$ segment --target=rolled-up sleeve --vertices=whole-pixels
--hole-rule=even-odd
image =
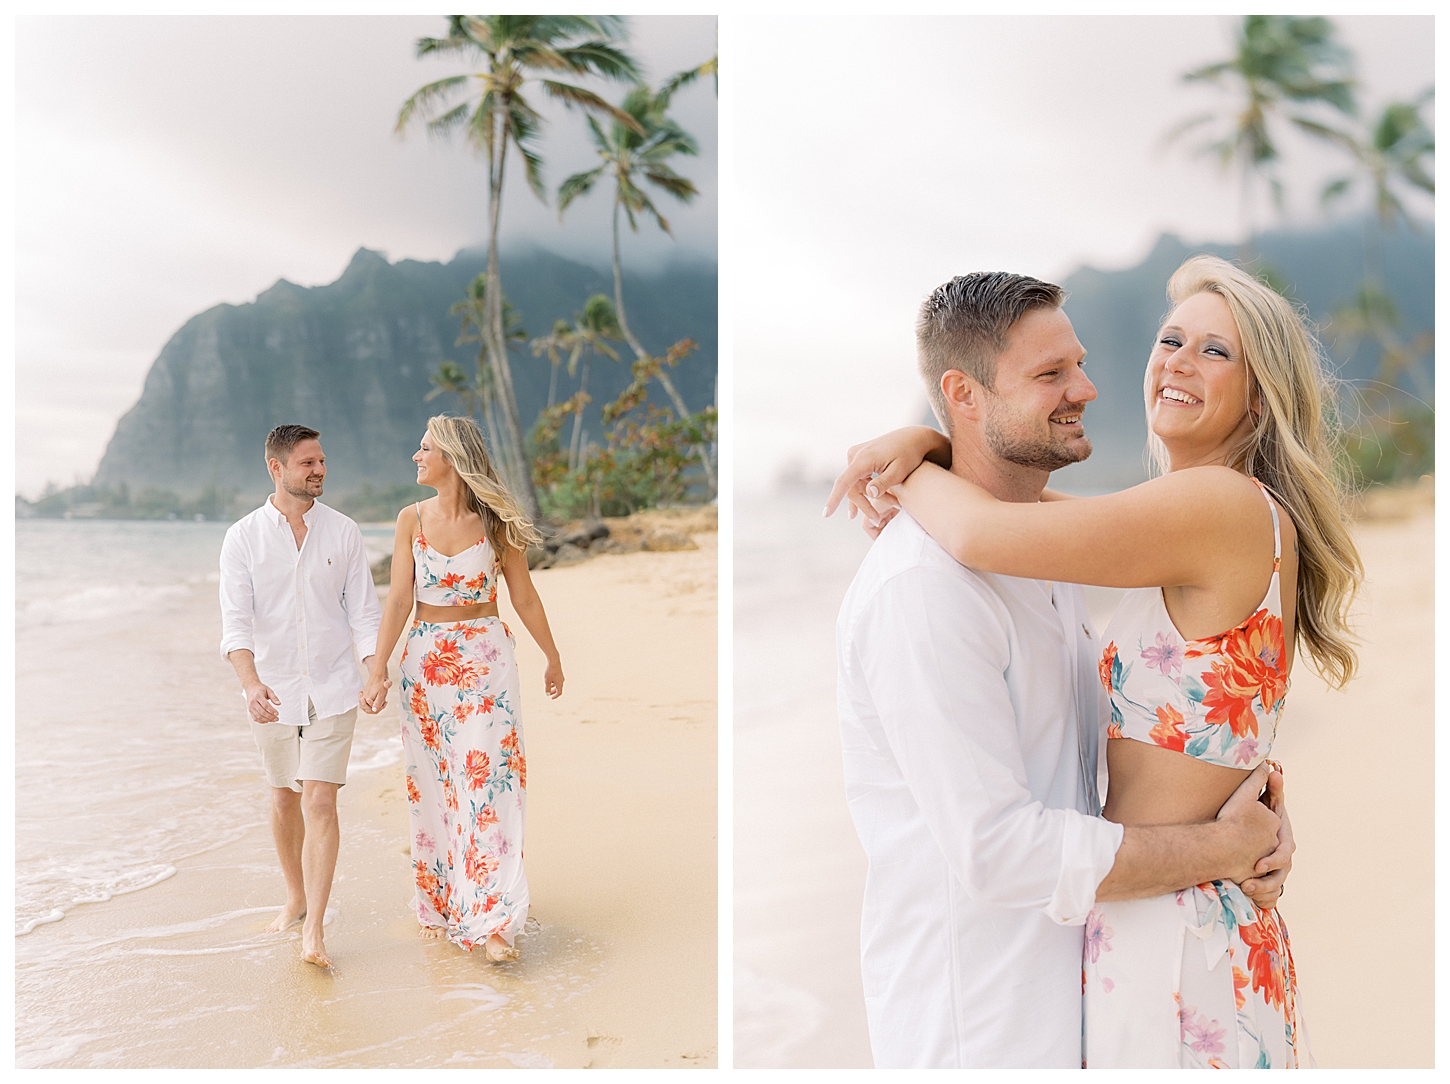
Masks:
[[[381,619],[381,610],[367,557],[366,549],[360,530],[350,519],[347,524],[347,572],[344,590],[344,604],[359,659],[367,659],[376,653],[378,633]]]
[[[219,595],[222,620],[221,656],[225,659],[231,651],[243,649],[255,652],[253,584],[245,539],[240,529],[232,529],[227,532],[221,549],[219,579]]]
[[[1094,903],[1097,885],[1111,868],[1122,837],[1122,826],[1071,809],[1047,808],[1029,792],[1016,716],[1005,675],[1010,659],[1006,616],[966,579],[943,569],[917,567],[893,575],[859,613],[852,633],[853,653],[896,760],[931,833],[959,882],[972,897],[1001,906],[1040,910],[1058,924],[1082,924]]]

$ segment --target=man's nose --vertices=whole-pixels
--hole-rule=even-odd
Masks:
[[[1094,384],[1084,371],[1078,370],[1076,379],[1069,390],[1069,398],[1076,403],[1086,403],[1097,399],[1097,392]]]

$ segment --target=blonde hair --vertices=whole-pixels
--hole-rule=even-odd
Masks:
[[[440,415],[428,419],[427,430],[437,448],[460,476],[468,493],[470,506],[483,520],[486,537],[501,559],[507,550],[525,551],[529,546],[541,542],[542,537],[521,510],[512,495],[500,480],[493,467],[480,428],[471,418]]]
[[[1167,294],[1174,308],[1196,293],[1213,292],[1228,304],[1240,337],[1249,379],[1250,403],[1257,391],[1260,406],[1251,432],[1231,454],[1227,464],[1259,480],[1290,514],[1298,534],[1297,641],[1305,647],[1322,676],[1335,687],[1342,687],[1355,674],[1357,659],[1347,614],[1363,577],[1363,566],[1347,525],[1344,478],[1334,456],[1341,432],[1332,405],[1337,383],[1327,370],[1317,342],[1300,315],[1284,297],[1237,266],[1217,257],[1199,254],[1186,260],[1169,280]],[[1144,384],[1150,418],[1149,449],[1157,474],[1170,470],[1167,449],[1151,431],[1151,365]]]

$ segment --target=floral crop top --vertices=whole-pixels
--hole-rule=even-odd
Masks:
[[[429,605],[460,606],[496,602],[498,559],[486,537],[460,553],[450,557],[438,552],[428,545],[422,530],[420,509],[415,504],[415,511],[418,515],[418,529],[412,544],[415,575],[415,600]]]
[[[1254,768],[1268,757],[1289,686],[1280,595],[1280,530],[1278,512],[1264,487],[1256,481],[1271,506],[1274,532],[1274,565],[1266,597],[1247,620],[1222,635],[1187,641],[1178,633],[1165,607],[1161,588],[1129,589],[1102,636],[1107,643],[1099,664],[1099,675],[1112,703],[1108,738],[1129,738],[1175,750],[1209,763],[1236,768]]]

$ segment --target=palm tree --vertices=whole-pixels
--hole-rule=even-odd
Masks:
[[[516,480],[519,496],[531,518],[538,520],[543,516],[527,465],[528,461],[506,348],[498,254],[498,236],[507,153],[510,143],[519,151],[528,185],[540,199],[546,199],[537,144],[542,118],[521,93],[527,81],[536,79],[544,94],[569,106],[609,115],[630,126],[636,122],[592,91],[551,78],[560,73],[637,80],[637,63],[615,43],[625,38],[625,23],[617,16],[567,15],[448,15],[448,35],[442,38],[419,38],[416,56],[459,55],[486,64],[486,70],[437,80],[420,88],[401,107],[395,129],[401,135],[417,116],[425,118],[428,134],[443,136],[461,129],[468,141],[489,160],[488,296],[495,300],[483,334],[511,456],[524,467]],[[451,103],[472,88],[477,93],[456,104]]]
[[[568,335],[570,354],[567,368],[571,377],[575,374],[576,364],[582,359],[583,363],[578,392],[575,397],[575,418],[570,447],[569,468],[572,472],[582,466],[581,432],[584,409],[589,401],[587,390],[590,354],[598,353],[618,362],[618,353],[608,345],[608,340],[622,341],[622,329],[612,304],[604,295],[596,294],[587,299],[581,313],[574,313],[574,324]]]
[[[480,344],[474,376],[470,378],[463,368],[450,361],[441,361],[438,371],[430,378],[436,387],[424,398],[431,399],[445,392],[459,395],[466,413],[471,417],[476,409],[481,413],[494,455],[512,488],[518,485],[519,475],[528,476],[527,469],[520,470],[520,463],[527,465],[527,459],[519,460],[502,436],[495,409],[499,397],[494,373],[488,364],[487,331],[491,323],[493,309],[489,301],[487,274],[479,274],[468,284],[463,298],[451,306],[450,313],[462,317],[460,333],[454,345],[476,342]],[[501,301],[505,343],[510,345],[526,341],[528,337],[518,312],[504,296]]]
[[[1367,181],[1372,193],[1379,232],[1387,232],[1401,219],[1412,231],[1417,226],[1397,190],[1403,187],[1418,189],[1433,196],[1435,189],[1429,166],[1434,153],[1434,134],[1419,111],[1434,95],[1431,87],[1411,102],[1392,102],[1386,106],[1374,124],[1361,131],[1330,131],[1329,136],[1348,152],[1354,161],[1355,171],[1330,181],[1323,190],[1322,201],[1327,204],[1351,191],[1362,181]],[[1380,273],[1379,234],[1366,222],[1366,280],[1378,280]]]
[[[620,109],[637,123],[631,127],[617,120],[606,129],[592,115],[588,120],[591,138],[603,163],[593,169],[576,174],[564,180],[557,195],[561,221],[568,206],[578,197],[587,194],[604,175],[613,177],[615,191],[612,219],[615,308],[622,333],[640,361],[650,357],[630,328],[623,300],[619,225],[622,211],[632,231],[638,233],[638,218],[650,215],[667,235],[673,236],[669,222],[652,201],[643,184],[647,183],[687,205],[699,193],[692,181],[676,173],[666,161],[676,155],[696,155],[699,147],[693,138],[666,115],[670,99],[676,89],[693,78],[691,73],[680,73],[656,94],[643,84],[630,91]],[[689,417],[690,412],[662,365],[657,376],[681,420]],[[698,453],[711,491],[716,487],[708,454],[702,447]]]
[[[1246,15],[1236,34],[1234,53],[1230,58],[1184,73],[1186,82],[1208,82],[1231,89],[1238,101],[1226,114],[1209,112],[1190,117],[1169,133],[1169,141],[1206,124],[1227,121],[1227,131],[1199,147],[1200,152],[1214,155],[1226,170],[1237,164],[1241,174],[1240,209],[1246,256],[1255,225],[1252,198],[1256,180],[1266,181],[1275,206],[1282,209],[1283,187],[1275,172],[1281,154],[1274,130],[1284,121],[1316,136],[1325,136],[1326,128],[1312,116],[1315,107],[1327,106],[1349,116],[1356,110],[1349,52],[1336,40],[1334,24],[1325,18],[1285,15]]]
[[[560,350],[570,350],[573,345],[573,331],[569,324],[561,319],[556,319],[549,334],[532,340],[530,345],[535,358],[546,353],[551,363],[550,384],[546,409],[554,405],[556,398],[558,373],[562,359],[560,354]]]

